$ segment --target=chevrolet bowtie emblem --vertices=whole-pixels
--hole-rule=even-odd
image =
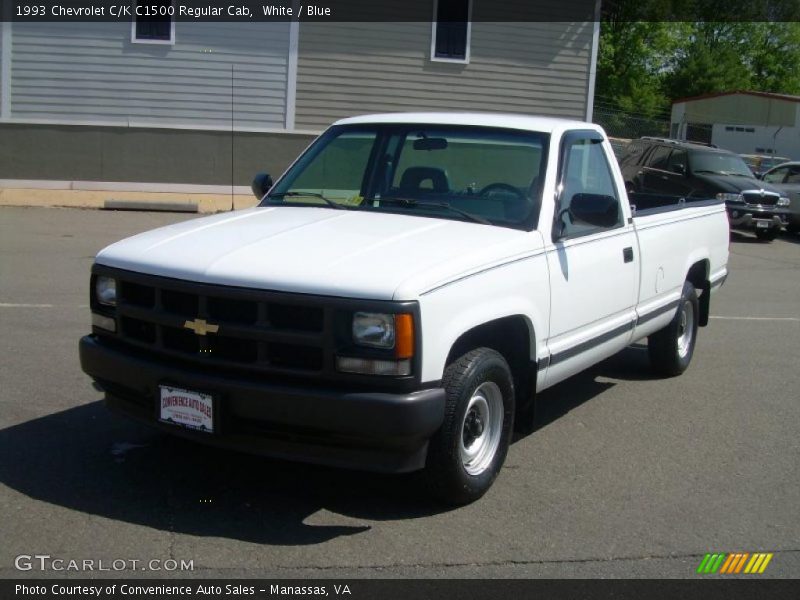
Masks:
[[[196,335],[204,336],[209,333],[216,333],[219,329],[219,325],[207,323],[204,319],[196,319],[192,321],[186,321],[183,326],[184,328],[192,330]]]

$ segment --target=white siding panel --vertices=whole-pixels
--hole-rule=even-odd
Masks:
[[[3,46],[4,24],[0,21],[0,117],[2,117],[2,109],[3,87],[4,83],[3,78],[3,71],[2,62],[4,58]],[[0,12],[2,9],[0,7]]]
[[[98,119],[188,125],[228,126],[231,122],[231,90],[233,86],[233,116],[236,127],[284,127],[289,23],[226,23],[180,22],[176,25],[176,43],[172,45],[132,44],[130,23],[14,23],[12,54],[12,111],[15,118],[74,120]]]
[[[469,110],[548,115],[582,119],[585,115],[593,29],[592,23],[521,22],[517,23],[472,22],[469,65],[430,61],[431,23],[318,23],[302,22],[300,28],[297,94],[297,125],[305,129],[322,129],[338,118],[371,112],[429,110]]]

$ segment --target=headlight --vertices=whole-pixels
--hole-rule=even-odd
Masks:
[[[116,280],[110,277],[102,276],[97,276],[95,284],[95,295],[99,304],[109,306],[116,306],[117,297]]]
[[[359,345],[379,348],[390,349],[394,347],[395,343],[395,332],[394,315],[389,314],[358,312],[354,314],[352,326],[352,333],[354,342]]]
[[[787,197],[780,197],[777,202],[777,206],[785,207],[790,205],[790,199]]]
[[[726,201],[739,202],[743,201],[743,196],[738,193],[719,193],[715,196],[717,200]]]

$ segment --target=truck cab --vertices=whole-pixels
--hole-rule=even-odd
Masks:
[[[450,504],[473,502],[489,489],[503,464],[514,427],[526,429],[534,416],[536,393],[647,337],[654,369],[671,377],[689,367],[699,326],[707,325],[711,295],[727,277],[728,238],[724,204],[716,200],[654,206],[633,212],[611,147],[601,127],[584,122],[513,115],[406,113],[347,118],[322,134],[276,182],[264,174],[254,180],[258,207],[161,228],[114,244],[98,253],[91,277],[92,332],[80,342],[82,368],[104,388],[108,405],[123,414],[196,441],[296,460],[390,472],[422,471],[429,491]]]

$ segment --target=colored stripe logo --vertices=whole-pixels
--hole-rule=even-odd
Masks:
[[[754,553],[741,552],[737,553],[706,553],[696,571],[699,574],[759,574],[764,573],[773,556],[773,553]]]

